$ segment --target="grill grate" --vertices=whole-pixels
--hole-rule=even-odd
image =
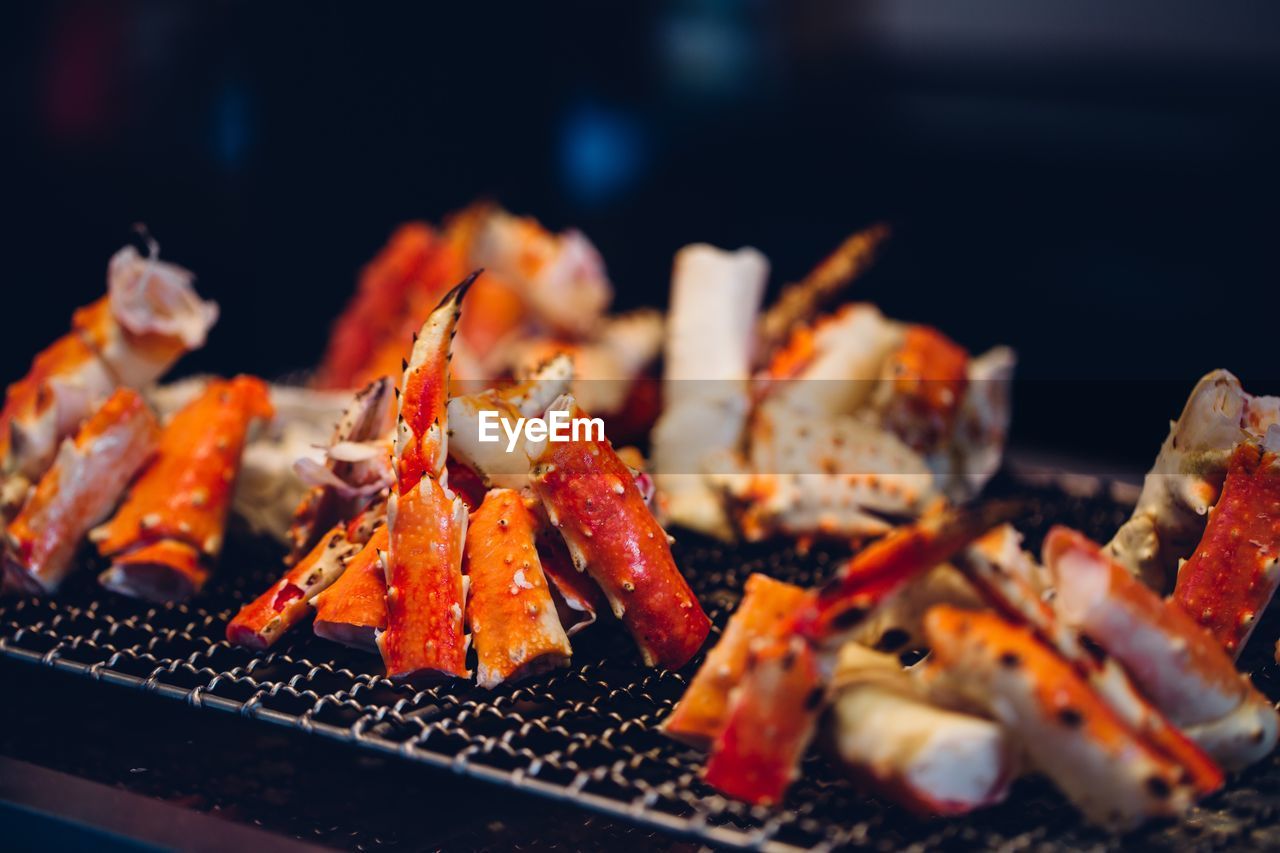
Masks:
[[[1085,827],[1047,782],[1020,782],[1007,803],[962,820],[922,820],[856,790],[826,758],[811,756],[783,809],[762,809],[724,799],[699,780],[703,755],[668,741],[656,731],[700,660],[681,672],[648,670],[618,626],[596,628],[576,637],[573,667],[490,692],[462,682],[417,689],[382,678],[378,658],[316,639],[303,629],[263,656],[230,646],[223,639],[225,624],[239,606],[270,582],[279,554],[261,542],[234,536],[207,594],[191,604],[154,606],[106,594],[95,585],[92,571],[81,572],[55,599],[11,599],[0,603],[0,654],[187,702],[195,707],[232,712],[564,801],[647,826],[725,846],[774,848],[850,847],[876,850],[1040,846],[1069,849],[1130,846],[1172,849],[1239,847],[1280,849],[1280,761],[1273,755],[1179,822],[1157,825],[1120,839]],[[757,570],[805,585],[829,576],[842,554],[822,547],[804,555],[779,544],[728,547],[686,535],[677,546],[677,558],[719,630],[736,605],[747,574]],[[995,491],[1028,496],[1032,509],[1020,525],[1033,549],[1052,523],[1067,523],[1104,539],[1128,513],[1097,480],[1083,497],[1077,477],[1070,494],[1058,488],[1001,482]],[[1270,655],[1280,616],[1264,619],[1241,664],[1273,698],[1280,694],[1280,674]]]

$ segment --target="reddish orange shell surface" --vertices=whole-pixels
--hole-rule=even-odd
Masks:
[[[245,605],[228,625],[226,635],[229,642],[257,649],[266,649],[289,629],[307,617],[311,611],[310,598],[334,582],[344,572],[344,560],[358,548],[347,539],[345,524],[338,524],[328,531],[310,551],[255,600]]]
[[[780,802],[797,774],[799,763],[812,738],[825,698],[825,691],[814,652],[800,637],[774,642],[758,653],[754,662],[749,664],[742,686],[734,695],[729,717],[715,744],[705,772],[705,780],[721,792],[754,804],[772,804]]]
[[[73,441],[63,445],[53,466],[45,473],[26,505],[6,531],[9,557],[24,576],[25,586],[33,583],[44,590],[54,590],[64,576],[84,534],[110,511],[132,477],[154,450],[160,433],[154,417],[140,395],[129,389],[118,389],[78,431]]]
[[[574,557],[600,586],[616,614],[630,631],[648,665],[679,668],[699,650],[710,630],[710,622],[675,563],[665,533],[648,508],[630,470],[618,457],[608,440],[581,439],[547,442],[531,473],[533,487],[546,509],[550,522],[560,530]],[[573,405],[570,417],[583,417],[580,409]]]
[[[203,554],[188,544],[166,538],[114,557],[109,569],[100,576],[101,585],[112,591],[150,601],[161,602],[185,600],[202,589],[209,576],[209,570]]]
[[[465,552],[465,568],[470,584],[466,615],[478,661],[477,679],[480,686],[491,688],[505,680],[565,663],[571,653],[570,643],[558,616],[535,546],[535,520],[518,493],[510,489],[491,490],[469,521]]]
[[[388,532],[385,524],[376,529],[358,553],[348,559],[344,572],[333,584],[316,596],[312,602],[316,611],[314,630],[318,636],[353,646],[375,650],[374,639],[376,633],[385,629],[387,624],[386,576],[382,561],[388,546]]]
[[[823,587],[810,603],[796,614],[795,630],[813,641],[823,642],[838,638],[861,621],[869,609],[908,580],[945,561],[990,529],[1006,521],[1015,508],[1010,505],[990,501],[974,509],[949,509],[927,515],[916,523],[899,527],[855,554],[832,582]]]
[[[387,627],[377,640],[389,677],[407,677],[422,673],[439,673],[466,678],[466,641],[463,628],[464,609],[463,544],[467,528],[467,515],[461,500],[451,496],[431,477],[423,477],[413,489],[393,497],[388,506],[389,543],[386,557],[387,603]]]
[[[662,726],[665,734],[701,747],[709,745],[722,731],[729,714],[731,691],[739,684],[745,671],[752,644],[777,637],[806,595],[803,588],[756,573],[748,578],[743,599],[728,624],[720,640],[710,652],[671,715]]]
[[[927,449],[936,446],[950,431],[967,385],[968,353],[938,331],[928,326],[912,325],[907,328],[902,345],[888,357],[885,372],[892,386],[892,399],[884,415],[889,426],[910,445],[918,449]]]
[[[169,539],[189,544],[211,558],[219,553],[246,434],[252,420],[271,417],[272,411],[266,385],[259,379],[242,375],[230,381],[211,381],[201,395],[175,414],[164,428],[156,457],[137,480],[123,506],[110,521],[93,531],[92,538],[102,556],[111,556],[144,544]]]
[[[1208,630],[1233,657],[1239,655],[1280,582],[1280,463],[1275,452],[1265,450],[1256,442],[1244,442],[1233,453],[1221,495],[1211,513],[1199,546],[1179,571],[1173,598],[1191,617]]]
[[[407,304],[410,291],[420,285],[430,255],[435,251],[439,241],[433,229],[428,224],[415,222],[403,225],[394,232],[386,245],[361,272],[357,291],[334,325],[326,352],[317,374],[317,384],[326,388],[347,388],[360,386],[359,376],[374,357],[379,344],[395,330]],[[395,375],[399,368],[399,354],[387,375]],[[396,339],[396,345],[400,354],[407,348],[407,342]]]

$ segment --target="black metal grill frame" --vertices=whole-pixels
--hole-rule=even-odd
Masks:
[[[760,849],[1042,847],[1061,849],[1142,847],[1161,848],[1280,847],[1280,759],[1272,756],[1177,823],[1158,824],[1121,839],[1087,828],[1046,782],[1021,781],[1006,804],[962,819],[925,821],[858,791],[822,753],[805,760],[803,777],[780,809],[754,808],[719,796],[698,778],[704,756],[662,737],[655,729],[681,694],[700,657],[680,672],[646,669],[619,626],[599,625],[577,637],[572,667],[490,692],[460,681],[418,689],[383,678],[378,658],[318,640],[303,628],[264,655],[232,647],[223,638],[226,621],[278,571],[278,554],[261,543],[235,536],[207,595],[189,604],[155,606],[111,595],[95,586],[92,571],[82,571],[57,597],[0,600],[0,654],[111,684],[130,687],[206,709],[230,712],[591,809],[607,815],[721,846]],[[828,575],[841,554],[821,547],[805,555],[780,543],[730,548],[688,535],[677,546],[678,559],[719,631],[736,604],[746,575],[758,570],[802,584],[813,584]],[[1106,479],[1074,477],[1034,485],[1004,477],[995,491],[1026,496],[1032,509],[1019,525],[1034,548],[1052,523],[1067,523],[1104,539],[1129,512]],[[1280,674],[1269,653],[1280,619],[1267,618],[1241,664],[1274,699],[1280,691]]]

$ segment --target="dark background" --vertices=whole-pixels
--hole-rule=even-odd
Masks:
[[[3,91],[6,230],[0,380],[17,379],[35,351],[66,329],[71,310],[101,293],[106,259],[145,219],[169,258],[192,268],[224,313],[206,349],[185,361],[181,370],[252,371],[270,376],[313,364],[361,266],[401,220],[438,217],[483,194],[557,227],[579,225],[603,251],[623,306],[666,303],[671,254],[686,241],[757,246],[772,259],[776,283],[798,277],[851,230],[883,218],[897,230],[891,249],[855,292],[895,316],[937,324],[973,350],[1006,341],[1021,352],[1016,433],[1022,443],[1145,467],[1196,376],[1220,365],[1238,372],[1250,390],[1277,392],[1274,278],[1280,145],[1280,8],[1267,4],[1095,0],[832,3],[697,2],[544,4],[182,3],[150,2],[21,4],[6,8]]]

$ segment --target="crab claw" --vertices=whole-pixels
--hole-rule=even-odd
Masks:
[[[806,594],[802,588],[755,572],[747,580],[742,601],[730,620],[720,640],[711,650],[683,696],[661,728],[670,737],[704,748],[710,745],[723,729],[728,717],[730,693],[740,682],[746,668],[752,645],[777,635]]]
[[[589,428],[586,436],[572,436],[570,441],[546,441],[540,450],[533,450],[531,477],[533,490],[543,504],[551,524],[560,531],[579,570],[587,572],[601,587],[613,610],[633,636],[647,665],[676,669],[688,662],[704,643],[712,625],[674,561],[666,534],[649,509],[632,473],[604,436],[593,437]],[[570,395],[563,396],[549,407],[548,413],[565,412],[575,427],[584,416]]]
[[[27,504],[6,531],[6,570],[19,587],[46,592],[55,591],[69,571],[75,552],[86,532],[108,514],[133,476],[154,451],[160,433],[154,417],[139,394],[129,389],[118,389],[79,430],[74,438],[63,442],[52,467],[45,473]]]
[[[1065,621],[1082,631],[1122,663],[1146,695],[1178,726],[1229,770],[1241,769],[1270,753],[1276,743],[1280,718],[1268,699],[1237,671],[1224,649],[1175,602],[1162,600],[1092,542],[1077,532],[1059,527],[1053,529],[1044,543],[1045,562],[1053,571],[1057,584],[1056,609]]]
[[[447,294],[422,326],[414,342],[410,357],[406,365],[400,391],[399,411],[394,452],[398,487],[401,492],[408,492],[424,476],[439,478],[444,469],[447,456],[446,409],[448,396],[450,343],[454,335],[466,291],[481,273],[478,269]]]
[[[1251,440],[1238,445],[1231,458],[1221,495],[1211,512],[1200,545],[1179,571],[1173,598],[1193,619],[1206,628],[1232,657],[1238,657],[1280,583],[1280,458],[1274,445],[1280,442],[1280,430],[1272,430],[1262,443]]]
[[[477,653],[477,681],[481,687],[492,688],[502,682],[566,664],[571,653],[570,643],[558,616],[535,546],[536,521],[517,491],[498,489],[490,491],[470,520],[465,552],[466,568],[471,587],[466,616]]]
[[[1181,766],[1150,745],[1106,704],[1069,664],[1035,637],[1029,628],[1017,626],[992,613],[964,611],[942,604],[926,615],[925,628],[932,651],[929,675],[990,714],[1012,734],[1038,768],[1048,775],[1090,820],[1120,830],[1132,828],[1149,817],[1180,815],[1194,803],[1195,790]]]
[[[459,318],[461,299],[479,274],[478,270],[447,294],[423,325],[405,369],[400,396],[394,456],[397,482],[387,508],[388,546],[384,558],[387,616],[386,629],[375,638],[390,677],[405,677],[433,673],[465,677],[467,642],[464,634],[465,580],[461,569],[468,514],[464,503],[441,482],[447,458],[447,398],[449,382],[449,346]]]

